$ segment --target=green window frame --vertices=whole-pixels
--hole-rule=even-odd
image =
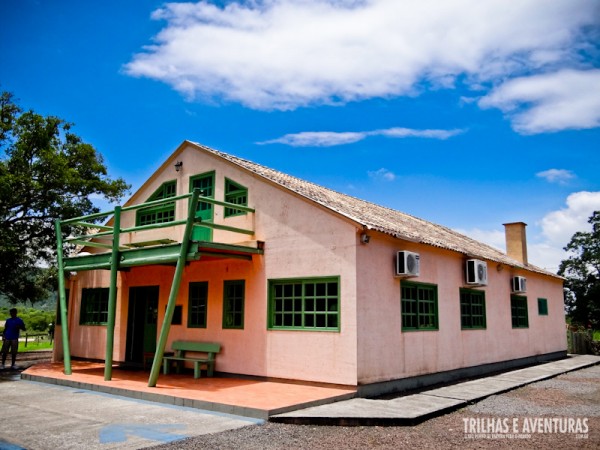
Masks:
[[[548,302],[546,298],[539,298],[537,299],[538,307],[538,315],[542,315],[547,316],[548,314]]]
[[[80,325],[106,325],[108,321],[108,308],[109,288],[83,288],[81,295],[81,302]]]
[[[138,210],[136,214],[136,226],[150,225],[154,224],[171,222],[175,220],[175,202],[172,202],[163,204]],[[176,196],[176,179],[162,184],[148,199],[147,201],[153,201]]]
[[[210,172],[197,175],[190,178],[190,193],[195,189],[199,189],[201,197],[207,197],[213,199],[214,197],[214,186],[215,172]],[[197,212],[206,211],[210,212],[213,206],[211,203],[199,201],[197,207]]]
[[[244,327],[245,290],[245,280],[225,280],[223,286],[223,321],[222,325],[223,329],[243,329]]]
[[[438,312],[438,296],[437,285],[431,284],[401,281],[401,309],[402,331],[415,331],[438,330],[439,325]]]
[[[512,328],[529,328],[528,319],[527,297],[515,295],[511,295],[511,310]]]
[[[248,202],[248,189],[245,187],[225,177],[225,202],[231,203],[244,206],[247,206]],[[244,211],[226,207],[224,213],[224,217],[228,217],[241,215],[245,215],[247,213]]]
[[[461,329],[486,329],[486,316],[485,291],[461,288],[460,293],[461,321]]]
[[[340,331],[340,277],[320,277],[318,278],[286,279],[268,280],[269,304],[268,329],[274,330]]]
[[[206,328],[207,320],[208,288],[208,282],[190,282],[189,285],[188,308],[188,328]]]

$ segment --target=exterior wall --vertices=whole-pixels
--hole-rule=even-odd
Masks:
[[[248,188],[248,204],[257,213],[223,219],[223,206],[214,205],[214,221],[231,226],[256,229],[256,234],[252,236],[217,230],[213,231],[213,242],[238,243],[250,240],[265,241],[265,256],[254,255],[252,261],[203,258],[186,266],[176,303],[182,306],[182,325],[171,325],[167,347],[175,340],[184,339],[220,342],[222,350],[217,359],[216,371],[251,375],[356,385],[355,261],[356,233],[354,225],[319,207],[267,183],[262,179],[240,170],[221,159],[192,148],[186,148],[176,158],[183,161],[183,168],[178,174],[169,162],[132,198],[131,205],[143,202],[164,182],[177,178],[177,195],[188,193],[190,176],[215,171],[215,199],[223,201],[226,177]],[[341,297],[340,331],[279,331],[267,329],[268,303],[268,279],[340,276]],[[114,361],[125,361],[129,288],[136,286],[159,286],[158,329],[159,334],[169,295],[174,267],[164,266],[133,267],[129,272],[120,272],[117,298]],[[109,287],[109,271],[80,272],[74,285],[69,311],[70,318],[71,354],[77,357],[105,359],[106,326],[79,325],[82,287]],[[223,281],[245,279],[244,330],[222,329]],[[208,281],[207,328],[188,328],[188,282]],[[160,238],[181,239],[183,226],[122,236],[122,244]],[[135,212],[127,212],[122,215],[122,228],[135,226]],[[187,202],[179,201],[176,208],[176,221],[187,216]]]
[[[163,182],[177,179],[177,195],[188,193],[190,176],[215,171],[215,200],[224,200],[225,177],[248,188],[248,205],[257,212],[224,219],[222,206],[214,206],[214,222],[237,227],[255,229],[255,235],[245,235],[219,230],[213,232],[214,242],[238,244],[248,241],[265,241],[264,255],[254,255],[251,261],[205,257],[186,265],[176,303],[182,307],[182,325],[171,325],[167,349],[174,340],[183,339],[219,342],[223,347],[216,364],[217,371],[260,376],[352,385],[392,380],[566,350],[562,286],[559,279],[488,262],[489,286],[473,288],[485,291],[487,328],[483,330],[461,330],[459,289],[464,286],[464,255],[449,251],[404,241],[372,232],[370,243],[361,245],[356,225],[317,205],[288,192],[215,156],[189,146],[172,156],[131,199],[130,204],[143,203]],[[340,331],[268,330],[268,279],[308,278],[338,276],[340,283]],[[394,277],[393,264],[397,250],[416,251],[421,255],[421,275],[411,281],[436,284],[438,288],[439,331],[401,331],[400,279]],[[137,286],[159,286],[158,333],[161,327],[174,273],[173,266],[146,266],[119,273],[116,312],[114,361],[125,361],[126,355],[129,288]],[[81,272],[70,284],[69,321],[72,356],[103,360],[105,355],[106,326],[79,325],[82,287],[109,287],[109,271]],[[223,329],[223,283],[227,280],[245,280],[244,329]],[[511,321],[510,276],[527,276],[529,329],[513,329]],[[208,281],[207,328],[188,328],[188,284],[200,281]],[[122,236],[122,244],[167,237],[180,242],[184,227],[180,226]],[[548,299],[549,316],[538,316],[537,298]],[[178,201],[176,209],[176,220],[184,219],[187,214],[187,201]],[[135,226],[135,213],[129,212],[122,216],[123,228]],[[176,173],[173,166],[175,159],[183,161],[182,171]],[[56,345],[55,358],[61,358],[60,345]],[[60,342],[60,331],[58,326],[55,335]]]
[[[358,299],[358,384],[364,384],[403,378],[566,350],[566,341],[562,284],[560,279],[522,270],[517,272],[509,267],[488,261],[488,286],[471,288],[485,291],[487,329],[461,329],[460,288],[465,287],[464,272],[465,257],[457,253],[380,236],[372,238],[369,244],[360,247],[358,257],[360,265],[357,271]],[[438,309],[439,329],[435,331],[401,331],[401,279],[393,277],[393,262],[398,249],[420,253],[420,277],[407,279],[411,281],[436,284],[438,288]],[[527,280],[527,299],[529,328],[512,328],[510,278],[517,275],[525,276]],[[538,316],[537,297],[548,299],[549,316]]]

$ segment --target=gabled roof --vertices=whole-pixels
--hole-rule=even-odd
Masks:
[[[374,230],[397,238],[458,252],[470,257],[488,260],[560,278],[559,276],[530,264],[526,265],[509,257],[497,249],[468,237],[449,228],[388,208],[344,194],[332,190],[235,156],[215,150],[197,143],[186,141],[200,149],[213,154],[229,162],[301,196],[355,222],[367,230]]]

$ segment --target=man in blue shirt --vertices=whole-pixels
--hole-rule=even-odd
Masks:
[[[1,368],[4,369],[8,351],[11,350],[12,362],[11,369],[16,369],[15,365],[18,346],[18,341],[21,330],[26,331],[26,328],[23,320],[17,317],[17,308],[13,308],[9,311],[11,317],[6,320],[3,336],[3,343],[1,351],[2,357],[2,363]]]

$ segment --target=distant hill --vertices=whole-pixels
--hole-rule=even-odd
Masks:
[[[52,297],[42,302],[38,302],[32,305],[29,301],[19,302],[13,305],[6,296],[0,294],[0,307],[11,307],[13,306],[18,308],[21,307],[32,307],[39,310],[52,312],[56,310],[57,300],[57,295],[53,293]]]

